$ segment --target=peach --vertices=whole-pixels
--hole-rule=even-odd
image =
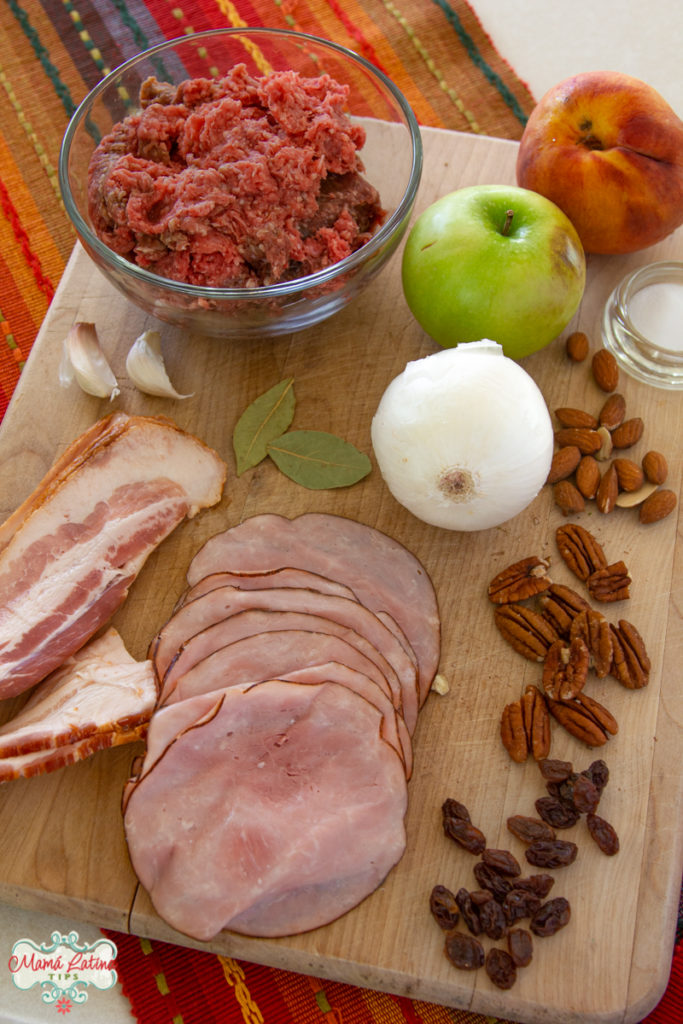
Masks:
[[[683,223],[683,122],[656,90],[641,80],[619,72],[599,71],[578,74],[557,84],[544,95],[531,113],[521,139],[517,163],[517,184],[540,193],[560,207],[574,224],[586,253],[629,253],[657,243]]]

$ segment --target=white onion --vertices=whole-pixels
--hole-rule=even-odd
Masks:
[[[418,518],[434,526],[463,531],[481,530],[502,524],[526,508],[546,481],[553,453],[553,429],[546,403],[536,383],[521,366],[504,355],[501,345],[486,339],[443,350],[411,363],[387,387],[372,422],[371,434],[374,452],[384,480],[395,499]]]

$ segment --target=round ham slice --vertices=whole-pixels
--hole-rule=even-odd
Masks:
[[[201,661],[180,679],[166,701],[166,705],[181,703],[191,697],[220,690],[226,687],[275,678],[306,683],[327,681],[338,682],[349,686],[376,706],[383,714],[382,734],[397,750],[404,762],[407,778],[412,774],[412,743],[403,717],[397,714],[392,702],[388,686],[374,664],[344,640],[329,634],[295,630],[262,633],[233,642]]]
[[[346,642],[373,664],[375,673],[368,673],[382,687],[382,678],[396,708],[400,712],[400,684],[392,667],[380,652],[365,637],[329,618],[300,612],[248,609],[229,617],[190,638],[176,654],[163,676],[158,704],[162,705],[169,701],[179,679],[192,668],[233,642],[249,637],[258,636],[273,631],[300,631],[329,634]]]
[[[437,600],[430,578],[418,559],[394,539],[374,528],[347,518],[323,513],[308,513],[291,520],[276,514],[257,515],[212,538],[197,552],[188,569],[187,580],[191,586],[208,574],[221,570],[245,572],[261,572],[284,566],[304,568],[340,582],[350,587],[360,602],[375,612],[388,612],[401,627],[417,657],[419,666],[420,704],[424,703],[437,670],[440,652],[440,627]]]
[[[377,708],[345,686],[330,682],[310,684],[267,680],[252,686],[227,688],[217,695],[213,713],[178,734],[128,792],[124,816],[125,831],[132,864],[160,916],[178,931],[200,941],[208,941],[224,928],[252,936],[287,936],[325,925],[355,906],[376,889],[404,853],[407,785],[401,759],[380,734],[381,715]],[[192,700],[156,712],[150,727],[150,746],[166,712],[178,715]]]
[[[351,588],[343,584],[306,570],[289,567],[283,567],[260,573],[221,572],[211,573],[200,580],[193,587],[188,587],[178,603],[178,607],[188,601],[220,586],[230,585],[244,589],[262,589],[270,587],[305,587],[309,589],[357,600]]]
[[[366,606],[357,601],[300,587],[268,588],[262,590],[248,591],[224,585],[208,592],[184,604],[163,627],[153,648],[153,661],[162,679],[176,652],[182,649],[184,656],[192,645],[197,649],[219,631],[222,621],[244,610],[257,609],[272,611],[289,611],[322,616],[358,633],[378,650],[393,669],[398,679],[398,691],[393,693],[395,706],[401,710],[411,735],[416,725],[419,706],[419,698],[416,667],[396,634]]]

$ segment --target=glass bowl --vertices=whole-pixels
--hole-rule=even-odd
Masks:
[[[683,389],[683,261],[661,261],[633,270],[619,283],[610,296],[604,308],[602,331],[604,346],[611,350],[624,370],[634,378],[653,386],[665,389]]]
[[[102,273],[133,303],[160,319],[199,334],[224,338],[273,336],[306,328],[321,322],[347,305],[371,282],[394,253],[406,229],[418,189],[422,168],[422,147],[418,124],[408,103],[395,84],[363,58],[337,44],[305,34],[273,29],[239,29],[203,32],[165,42],[137,55],[109,74],[86,97],[72,117],[65,134],[59,160],[59,182],[65,206],[82,245]],[[366,141],[360,152],[364,177],[377,189],[387,217],[367,242],[348,256],[305,277],[247,288],[223,288],[186,284],[157,275],[113,251],[96,235],[88,208],[88,168],[97,143],[120,121],[139,109],[138,99],[142,83],[151,76],[175,85],[188,79],[221,77],[237,64],[244,64],[250,74],[259,77],[271,71],[293,70],[309,78],[325,73],[349,88],[347,113],[366,130]]]

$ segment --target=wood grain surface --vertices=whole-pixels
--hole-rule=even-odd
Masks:
[[[231,443],[232,427],[249,401],[285,377],[294,377],[297,404],[294,427],[333,431],[371,454],[370,423],[382,391],[407,362],[436,350],[408,312],[400,287],[400,256],[396,256],[366,294],[324,326],[273,341],[222,344],[161,327],[168,373],[181,392],[195,392],[185,403],[149,398],[138,393],[125,378],[125,353],[140,330],[157,325],[110,288],[78,246],[26,367],[0,434],[0,497],[2,518],[20,502],[72,439],[111,406],[57,383],[61,342],[73,320],[93,320],[123,388],[113,406],[132,412],[164,413],[217,449],[229,464],[228,484],[221,504],[181,527],[151,556],[115,621],[133,655],[144,658],[148,642],[173,608],[190,558],[206,538],[256,513],[270,511],[292,516],[309,510],[338,513],[378,527],[404,543],[423,561],[437,588],[443,626],[441,673],[451,685],[447,696],[431,695],[417,725],[404,857],[377,892],[344,918],[312,933],[280,940],[255,940],[224,933],[206,947],[225,954],[486,1013],[535,1022],[635,1022],[656,1003],[668,979],[682,864],[681,797],[683,559],[679,528],[682,436],[680,394],[652,389],[621,374],[629,414],[643,417],[646,432],[635,453],[658,448],[670,461],[669,485],[680,495],[677,512],[657,525],[642,528],[632,510],[602,516],[593,509],[579,519],[601,540],[610,561],[625,559],[633,579],[631,600],[605,609],[612,622],[625,616],[642,632],[653,662],[649,687],[630,693],[611,679],[590,681],[588,692],[611,708],[620,730],[600,751],[612,773],[600,810],[621,835],[621,852],[608,859],[592,844],[583,821],[567,835],[580,845],[575,864],[557,872],[553,895],[565,895],[572,905],[572,923],[553,938],[537,939],[533,962],[508,993],[495,989],[482,970],[472,974],[455,971],[443,956],[443,940],[427,909],[432,885],[474,888],[473,858],[442,836],[439,807],[447,795],[463,800],[493,846],[524,853],[505,827],[508,815],[531,814],[543,789],[537,766],[512,764],[498,738],[501,708],[539,678],[539,666],[522,660],[496,633],[485,586],[498,569],[526,554],[551,555],[553,579],[575,584],[555,550],[554,531],[563,520],[546,487],[526,511],[500,528],[473,534],[450,533],[422,524],[395,503],[375,467],[367,479],[346,490],[311,492],[292,484],[269,461],[236,479]],[[120,812],[120,794],[136,747],[108,751],[50,776],[0,786],[0,900],[192,946],[156,916],[127,859]],[[447,191],[469,184],[514,182],[515,143],[425,129],[425,171],[417,211]],[[586,363],[570,365],[561,339],[524,361],[552,408],[568,404],[598,412],[603,400]],[[683,229],[655,248],[626,257],[590,258],[586,294],[571,327],[584,330],[598,348],[602,307],[613,287],[630,268],[683,253]],[[551,753],[584,768],[597,754],[555,729]],[[6,718],[21,701],[13,701],[2,709]]]

